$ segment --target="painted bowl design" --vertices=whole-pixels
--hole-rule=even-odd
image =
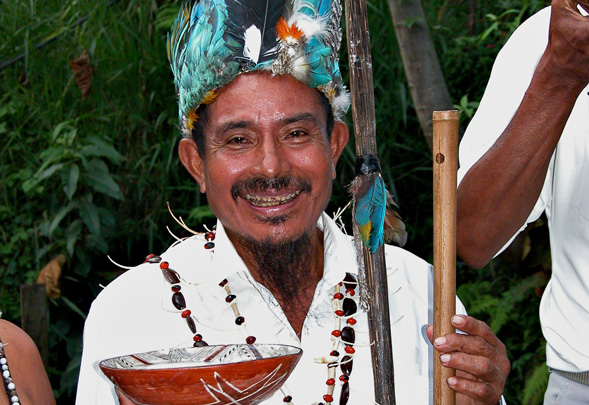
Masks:
[[[138,404],[160,405],[169,404],[197,404],[206,405],[229,404],[257,404],[269,398],[281,387],[297,364],[303,351],[297,347],[275,344],[232,344],[210,346],[167,349],[112,358],[102,361],[99,365],[104,374],[127,396]]]

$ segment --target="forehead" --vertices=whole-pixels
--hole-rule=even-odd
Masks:
[[[325,113],[320,98],[320,93],[289,75],[272,75],[265,72],[253,72],[240,75],[227,86],[221,90],[215,102],[208,106],[208,124],[213,126],[222,125],[229,121],[246,121],[261,125],[280,121],[289,117],[307,114],[317,116],[317,121],[325,123]]]

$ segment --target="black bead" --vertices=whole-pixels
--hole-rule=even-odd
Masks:
[[[355,301],[353,299],[349,298],[345,298],[343,301],[343,306],[344,316],[353,316],[357,311],[357,305]]]
[[[186,304],[185,299],[182,293],[180,292],[175,292],[172,296],[172,302],[175,308],[179,310],[183,310],[186,308]]]
[[[343,281],[344,285],[346,289],[355,289],[357,286],[357,279],[354,275],[350,273],[346,273],[346,275]]]
[[[228,294],[230,295],[227,295],[226,299],[225,299],[228,303],[233,301],[236,297],[236,295],[232,294]]]
[[[342,358],[341,363],[341,369],[344,374],[350,375],[352,371],[353,365],[353,361],[351,356],[346,355]]]
[[[211,249],[215,246],[214,242],[208,242],[204,245],[205,249]]]
[[[354,344],[355,342],[355,333],[354,329],[348,326],[345,326],[341,331],[341,335],[342,341],[347,345],[345,346],[350,346]]]
[[[197,330],[196,327],[196,325],[192,317],[193,316],[187,316],[186,319],[186,321],[192,333],[195,334]]]
[[[198,341],[200,342],[195,342],[193,343],[193,347],[205,347],[209,345],[204,341]]]
[[[167,281],[171,284],[179,284],[180,282],[179,276],[177,272],[174,270],[167,268],[166,269],[162,269],[162,272]]]
[[[345,405],[348,403],[349,397],[349,384],[350,383],[346,382],[342,385],[342,389],[340,397],[340,405]]]
[[[243,316],[239,316],[235,319],[235,323],[238,325],[242,325],[245,321],[245,318]]]

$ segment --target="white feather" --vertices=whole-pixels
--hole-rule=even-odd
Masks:
[[[290,25],[296,24],[297,27],[304,33],[305,37],[309,39],[315,36],[321,36],[318,34],[322,34],[324,30],[327,22],[322,19],[315,19],[308,16],[302,13],[296,12],[289,18],[288,23]]]
[[[256,65],[259,59],[261,48],[261,32],[254,24],[245,31],[244,36],[245,43],[244,48],[244,56],[253,61]]]

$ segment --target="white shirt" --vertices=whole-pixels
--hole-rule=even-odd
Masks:
[[[550,233],[552,261],[552,277],[543,295],[540,307],[540,316],[543,332],[547,342],[547,363],[550,367],[566,371],[577,372],[589,370],[589,347],[586,340],[589,333],[589,107],[587,87],[579,97],[565,127],[549,166],[544,185],[537,202],[521,231],[527,224],[536,220],[545,211],[547,216]],[[461,142],[459,151],[460,167],[458,175],[459,182],[470,168],[491,147],[507,126],[515,113],[531,81],[535,69],[547,45],[550,14],[549,6],[530,18],[518,28],[498,55],[486,90],[479,107]],[[510,244],[514,237],[502,250]]]
[[[205,239],[201,236],[194,236],[170,248],[161,257],[188,282],[199,284],[181,286],[188,307],[197,318],[197,330],[208,344],[244,343],[246,335],[254,335],[258,343],[279,343],[301,347],[304,354],[286,384],[295,404],[304,405],[320,402],[326,392],[327,366],[313,362],[315,358],[328,355],[332,349],[331,334],[335,325],[332,304],[334,286],[344,279],[346,272],[357,273],[356,257],[352,242],[327,215],[323,214],[317,224],[324,234],[324,276],[318,284],[299,340],[278,303],[266,288],[254,281],[245,265],[228,239],[222,225],[218,222],[214,250],[204,250]],[[177,310],[172,306],[170,285],[164,278],[158,264],[146,263],[127,271],[106,287],[93,303],[85,325],[83,354],[76,403],[80,405],[100,404],[105,405],[118,403],[112,385],[98,368],[99,361],[111,357],[166,348],[191,346],[193,334]],[[386,254],[397,404],[427,404],[432,402],[432,348],[425,334],[425,326],[432,321],[431,265],[398,247],[386,246]],[[360,311],[357,316],[354,365],[350,378],[350,405],[370,404],[374,398],[367,316]],[[239,312],[245,317],[247,333],[234,324],[235,315],[225,300],[227,292],[217,284],[227,278],[232,293],[236,295]],[[283,404],[283,394],[279,391],[266,404]],[[341,387],[338,379],[334,399],[338,404]],[[464,313],[462,304],[457,302],[458,312]]]

